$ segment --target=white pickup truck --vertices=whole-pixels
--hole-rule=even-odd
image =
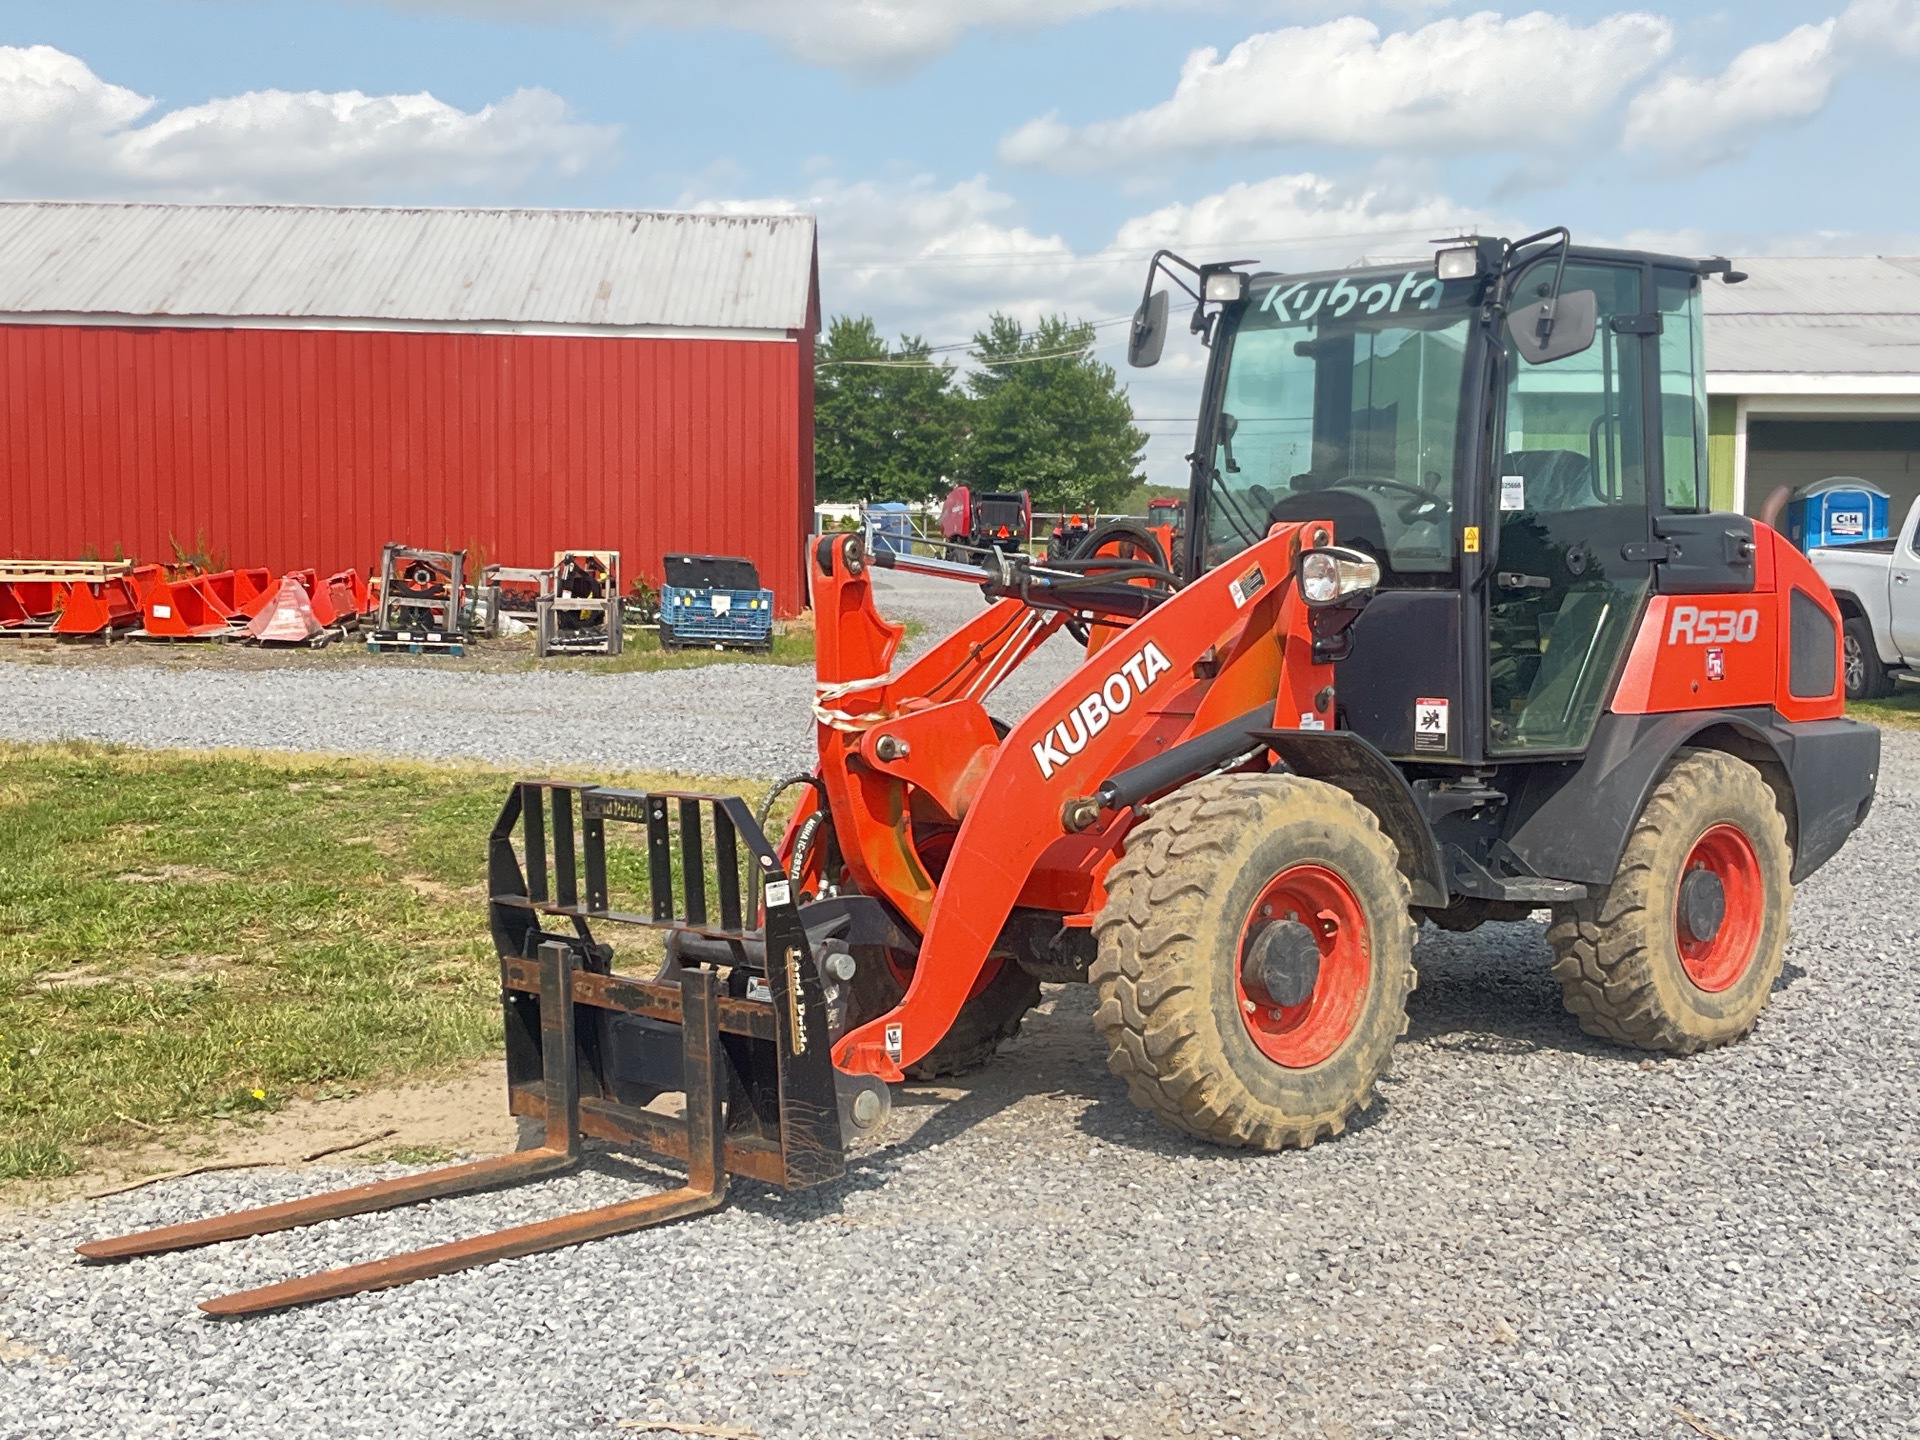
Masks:
[[[1833,592],[1844,619],[1845,693],[1849,699],[1881,697],[1892,692],[1896,677],[1920,680],[1920,533],[1920,500],[1916,500],[1896,538],[1811,548],[1807,556]]]

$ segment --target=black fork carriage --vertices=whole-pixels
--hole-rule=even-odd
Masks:
[[[490,926],[500,959],[511,1112],[543,1135],[537,1148],[84,1245],[79,1254],[102,1262],[196,1247],[525,1181],[570,1170],[582,1160],[584,1136],[619,1143],[686,1167],[688,1183],[676,1190],[208,1300],[200,1308],[220,1317],[251,1314],[382,1288],[631,1231],[715,1209],[724,1202],[730,1173],[793,1189],[819,1185],[843,1174],[843,1134],[886,1102],[863,1081],[837,1076],[829,1055],[828,990],[775,853],[744,802],[735,797],[630,791],[560,782],[517,782],[489,839]],[[665,956],[653,980],[613,972],[614,950],[593,934],[600,921],[665,933]],[[624,873],[644,872],[645,913],[615,908],[613,892]],[[645,844],[608,850],[608,826],[636,826]],[[655,1102],[676,1092],[685,1098],[679,1110]]]

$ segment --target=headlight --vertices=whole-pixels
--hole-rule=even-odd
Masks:
[[[1482,258],[1478,246],[1471,245],[1442,249],[1437,252],[1435,258],[1435,277],[1443,282],[1472,279],[1479,275],[1482,268]]]
[[[1299,580],[1302,597],[1311,606],[1331,605],[1351,596],[1376,589],[1380,580],[1380,570],[1376,561],[1356,551],[1338,547],[1328,547],[1302,552],[1299,564]]]
[[[1247,274],[1235,271],[1217,271],[1206,274],[1203,281],[1203,293],[1206,300],[1224,303],[1237,303],[1246,297],[1249,284]]]

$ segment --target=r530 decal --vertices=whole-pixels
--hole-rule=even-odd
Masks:
[[[1666,640],[1667,645],[1690,644],[1703,646],[1746,643],[1756,639],[1760,625],[1760,613],[1757,608],[1727,609],[1705,609],[1692,605],[1678,605],[1671,612]]]

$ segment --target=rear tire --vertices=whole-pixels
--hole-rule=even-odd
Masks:
[[[1786,825],[1771,790],[1754,766],[1719,751],[1685,751],[1655,789],[1628,840],[1613,883],[1583,901],[1557,908],[1549,933],[1565,1004],[1587,1033],[1635,1048],[1684,1055],[1729,1043],[1748,1033],[1766,1004],[1783,963],[1793,891]],[[1696,939],[1683,917],[1682,884],[1698,868],[1713,872],[1724,901],[1724,917],[1709,940]]]
[[[1369,811],[1330,784],[1288,775],[1232,775],[1198,781],[1164,799],[1127,837],[1125,854],[1107,875],[1108,899],[1094,925],[1100,951],[1090,973],[1099,1000],[1094,1023],[1108,1046],[1110,1068],[1125,1080],[1131,1098],[1170,1126],[1223,1145],[1275,1150],[1338,1134],[1371,1100],[1396,1040],[1407,1028],[1406,999],[1415,984],[1409,892],[1394,849]],[[1314,927],[1304,933],[1319,954],[1308,998],[1289,1009],[1250,999],[1242,972],[1242,953],[1281,919]],[[1326,907],[1269,897],[1316,893],[1327,896]]]
[[[1860,615],[1846,618],[1843,627],[1843,666],[1845,699],[1852,700],[1883,698],[1894,691],[1894,683],[1879,655],[1870,622]]]

